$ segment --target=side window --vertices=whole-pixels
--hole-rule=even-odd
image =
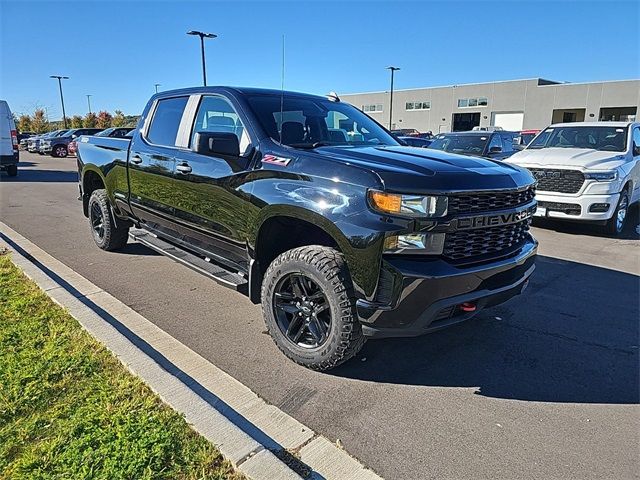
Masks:
[[[512,152],[514,143],[516,140],[514,135],[506,134],[502,135],[503,151],[504,152]]]
[[[243,155],[249,150],[250,144],[250,140],[243,123],[231,105],[226,99],[216,96],[204,96],[201,101],[200,105],[197,112],[191,139],[191,144],[193,144],[196,132],[234,133],[238,138],[240,149],[240,154]]]
[[[640,127],[636,127],[633,131],[633,145],[634,150],[633,155],[636,156],[640,156]]]
[[[181,120],[188,98],[189,97],[177,97],[161,100],[159,101],[156,107],[153,118],[147,133],[147,139],[154,144],[166,146],[175,146],[177,134]]]
[[[490,141],[489,147],[488,148],[489,153],[493,147],[500,147],[502,150],[503,146],[501,140],[500,135],[493,135]]]

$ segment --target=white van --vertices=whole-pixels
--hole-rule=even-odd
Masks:
[[[17,166],[19,158],[17,131],[13,117],[9,107],[6,101],[0,99],[0,170],[6,170],[9,176],[16,176],[18,170]]]

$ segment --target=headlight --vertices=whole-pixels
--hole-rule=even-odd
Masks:
[[[368,195],[371,206],[378,211],[386,213],[406,215],[420,217],[441,217],[446,216],[448,207],[448,199],[444,196],[424,196],[395,194],[371,190]]]
[[[596,172],[588,172],[584,173],[585,179],[590,179],[598,181],[613,181],[617,179],[618,177],[617,169],[612,171]]]
[[[442,254],[444,245],[445,233],[412,233],[410,234],[389,236],[385,238],[384,249],[384,253],[402,253],[425,254]]]

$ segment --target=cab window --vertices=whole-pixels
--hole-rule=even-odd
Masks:
[[[248,134],[242,121],[230,103],[224,98],[217,96],[203,96],[197,112],[195,122],[191,137],[191,144],[193,145],[196,133],[202,132],[217,133],[234,133],[238,138],[241,155],[245,155],[249,149],[250,145],[250,140]]]
[[[178,97],[159,100],[158,102],[146,137],[153,144],[172,147],[176,145],[176,139],[182,117],[188,98],[189,97]]]

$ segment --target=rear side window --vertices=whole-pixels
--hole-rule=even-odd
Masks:
[[[178,131],[183,113],[189,97],[181,97],[171,98],[158,101],[147,135],[147,139],[153,144],[167,146],[175,146]]]

